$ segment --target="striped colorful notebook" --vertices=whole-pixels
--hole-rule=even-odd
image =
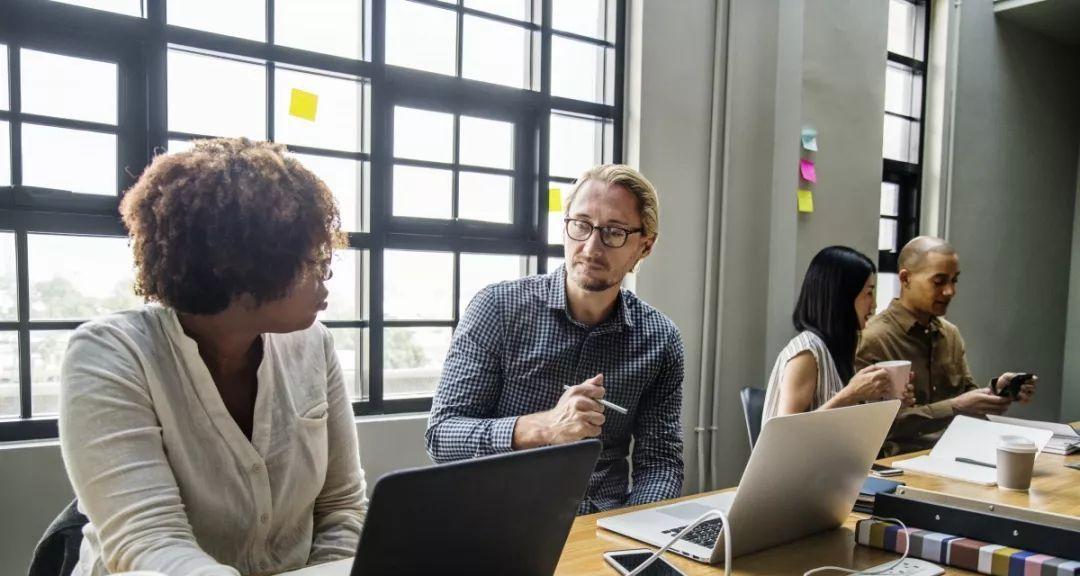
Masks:
[[[1080,576],[1080,562],[992,544],[976,540],[911,528],[905,530],[891,523],[868,519],[859,521],[856,526],[856,543],[902,554],[906,540],[910,538],[909,555],[937,563],[953,566],[967,570],[997,576]]]

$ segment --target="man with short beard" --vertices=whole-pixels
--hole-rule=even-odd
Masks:
[[[856,370],[887,360],[912,361],[916,406],[901,408],[881,451],[886,456],[932,448],[957,414],[977,417],[1003,414],[1012,403],[1012,398],[999,396],[997,391],[1006,389],[1015,374],[1007,371],[984,388],[978,387],[967,363],[965,345],[958,328],[943,317],[956,294],[960,273],[959,258],[954,248],[943,239],[920,235],[905,245],[898,257],[900,297],[892,302],[886,310],[871,319],[862,333],[855,364]],[[1035,392],[1037,376],[1021,386],[1017,401],[1027,403]]]
[[[683,477],[682,437],[680,423],[684,354],[680,333],[671,320],[620,286],[624,276],[651,252],[658,233],[658,202],[655,187],[638,172],[624,165],[602,165],[585,172],[567,197],[564,224],[565,264],[548,274],[490,285],[475,296],[457,327],[434,398],[426,434],[427,452],[438,463],[599,437],[604,447],[578,513],[588,513],[680,496]],[[628,410],[627,414],[604,408],[602,399]],[[628,457],[633,439],[631,491]]]

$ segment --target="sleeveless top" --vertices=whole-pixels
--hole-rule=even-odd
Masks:
[[[811,331],[803,331],[792,339],[779,354],[769,379],[766,394],[762,422],[778,414],[780,397],[781,380],[786,366],[791,359],[806,350],[812,353],[817,365],[817,384],[808,411],[816,410],[840,391],[844,386],[834,361],[823,339]]]

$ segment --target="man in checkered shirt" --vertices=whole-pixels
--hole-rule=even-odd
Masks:
[[[680,333],[671,320],[620,286],[624,276],[651,252],[658,233],[658,202],[655,188],[640,173],[624,165],[604,165],[591,169],[580,178],[566,199],[564,234],[565,265],[548,274],[488,286],[473,299],[457,327],[433,401],[426,436],[428,454],[438,463],[598,437],[604,446],[578,513],[588,513],[680,496],[683,478],[683,446],[680,423],[684,354]],[[628,410],[626,416],[606,408],[597,401],[602,398]],[[628,459],[632,439],[634,443],[631,479]]]

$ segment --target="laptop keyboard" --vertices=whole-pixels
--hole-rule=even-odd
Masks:
[[[713,548],[722,530],[722,522],[720,518],[704,521],[680,539],[684,540],[697,544],[706,548]],[[673,536],[684,530],[687,526],[682,526],[661,532],[666,535]]]

